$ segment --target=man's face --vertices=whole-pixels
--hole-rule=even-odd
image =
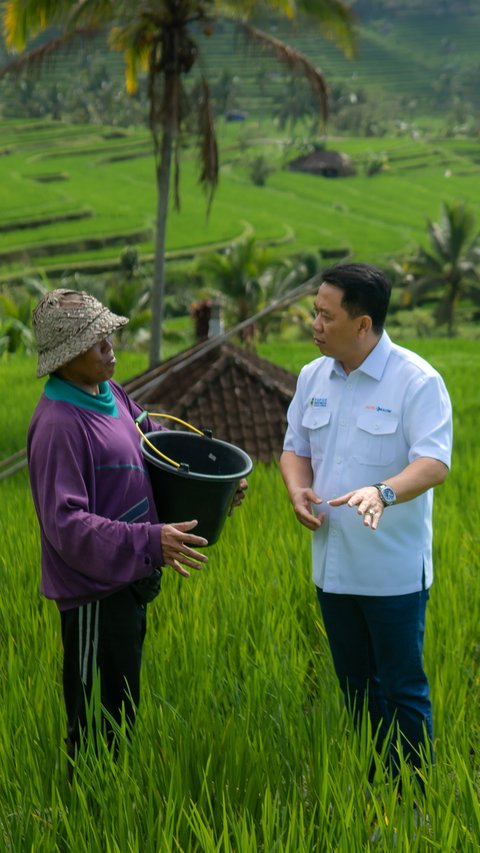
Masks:
[[[319,289],[314,303],[313,340],[323,354],[333,357],[346,366],[354,359],[361,336],[362,317],[350,317],[346,310],[342,307],[343,289],[324,282]]]
[[[116,362],[111,339],[108,337],[92,346],[89,350],[73,359],[57,372],[61,376],[88,391],[94,391],[101,382],[111,379],[114,373]]]

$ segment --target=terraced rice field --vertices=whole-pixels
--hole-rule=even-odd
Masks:
[[[347,138],[330,140],[329,145],[351,155],[358,170],[352,178],[326,179],[290,172],[285,166],[285,142],[275,136],[271,124],[254,124],[249,128],[247,153],[241,153],[243,129],[219,126],[223,152],[220,184],[209,219],[198,181],[194,151],[185,149],[182,170],[182,210],[170,214],[167,240],[168,258],[191,258],[203,251],[210,251],[253,231],[260,242],[281,243],[283,253],[344,247],[360,259],[379,262],[412,249],[424,238],[426,218],[437,218],[442,200],[461,199],[475,205],[480,189],[477,147],[467,140],[413,140],[406,138],[359,139]],[[8,280],[27,271],[40,270],[59,275],[64,270],[107,268],[116,265],[123,247],[135,244],[145,258],[153,256],[156,198],[153,155],[147,130],[113,132],[107,128],[72,126],[51,122],[32,123],[0,122],[0,245],[0,280]],[[248,158],[260,151],[278,167],[264,187],[253,186],[248,175]],[[373,177],[366,177],[364,167],[370,155],[381,152],[388,158],[387,170]]]

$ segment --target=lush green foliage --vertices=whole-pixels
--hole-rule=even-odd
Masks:
[[[435,498],[435,580],[430,603],[425,655],[434,699],[437,765],[433,772],[427,771],[426,822],[416,822],[412,806],[415,795],[405,768],[403,801],[398,803],[394,786],[378,771],[372,800],[365,800],[366,771],[373,749],[367,729],[355,735],[341,704],[310,579],[309,534],[296,524],[275,466],[255,469],[244,506],[228,521],[218,544],[209,550],[209,568],[185,581],[166,571],[161,597],[150,607],[143,676],[143,697],[133,744],[125,744],[117,767],[107,757],[86,756],[71,791],[67,787],[62,739],[65,724],[61,698],[59,622],[54,605],[38,598],[39,558],[38,534],[25,473],[0,484],[2,552],[0,559],[1,612],[0,721],[3,755],[0,773],[0,848],[10,850],[154,853],[173,850],[212,853],[255,853],[259,850],[311,853],[318,851],[348,853],[371,849],[417,851],[477,851],[480,834],[480,683],[478,677],[478,626],[480,617],[477,471],[480,463],[475,418],[480,357],[474,341],[429,341],[413,345],[443,372],[454,402],[456,443],[452,473]],[[0,364],[0,390],[9,416],[0,429],[3,456],[13,431],[21,445],[31,406],[41,384],[32,378],[34,360],[16,357]],[[267,345],[261,351],[293,370],[316,354],[313,345]],[[135,372],[142,366],[124,353],[119,376]],[[369,840],[376,828],[379,834],[374,847]]]
[[[450,335],[454,333],[460,299],[466,299],[477,312],[480,304],[480,237],[473,210],[462,204],[444,204],[440,222],[429,222],[428,227],[430,245],[428,250],[420,249],[419,253],[403,261],[404,273],[409,280],[407,294],[415,305],[432,296],[439,300],[434,310],[438,325],[446,324]]]

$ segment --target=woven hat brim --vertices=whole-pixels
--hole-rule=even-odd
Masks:
[[[80,333],[71,337],[57,346],[43,353],[38,353],[37,377],[40,378],[54,372],[68,363],[75,358],[83,354],[100,341],[128,323],[129,319],[123,316],[114,314],[105,308],[98,317],[94,319],[90,325]]]

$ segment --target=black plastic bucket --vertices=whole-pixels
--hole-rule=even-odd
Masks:
[[[148,432],[141,440],[141,449],[148,468],[158,515],[161,522],[177,522],[198,519],[198,526],[191,532],[207,538],[210,546],[217,541],[241,479],[249,475],[253,467],[252,460],[244,451],[226,442],[210,437],[177,430]],[[162,453],[180,464],[179,469],[163,459],[147,444],[145,438]]]

